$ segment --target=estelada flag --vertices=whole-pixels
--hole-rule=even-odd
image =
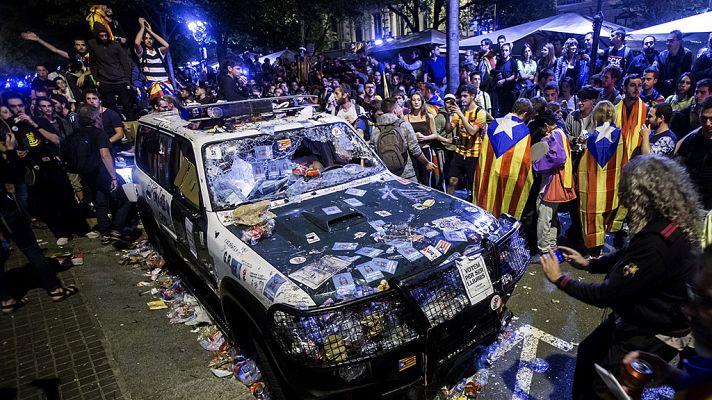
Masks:
[[[533,180],[530,149],[531,139],[528,128],[524,122],[515,115],[510,113],[503,117],[495,120],[488,127],[487,132],[483,139],[480,155],[476,171],[474,192],[477,204],[497,217],[504,212],[520,220]]]
[[[588,137],[585,149],[578,167],[580,209],[584,242],[587,248],[591,248],[603,245],[605,240],[605,233],[620,229],[616,221],[622,221],[626,211],[619,206],[618,185],[622,168],[628,161],[627,145],[622,130],[613,123],[606,122],[596,127],[595,131]]]
[[[636,102],[631,108],[630,114],[625,106],[625,100],[621,100],[615,107],[615,113],[616,117],[615,122],[616,126],[620,127],[627,151],[625,157],[626,161],[631,158],[636,149],[640,146],[642,139],[640,135],[640,129],[645,122],[647,117],[647,108],[644,102],[639,97]]]

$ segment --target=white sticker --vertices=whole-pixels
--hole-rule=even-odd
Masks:
[[[353,207],[356,207],[363,206],[363,203],[357,199],[355,198],[346,198],[348,199],[344,199],[343,201]]]
[[[320,239],[316,233],[312,232],[306,235],[306,239],[309,244],[310,244],[321,241],[320,240]]]
[[[206,150],[206,158],[209,159],[222,159],[222,151],[219,145],[215,144],[217,145],[212,145],[207,147]]]
[[[456,264],[471,304],[474,305],[485,299],[494,292],[484,259],[481,255],[470,257],[466,257],[456,261]]]
[[[338,207],[334,206],[330,206],[332,207],[328,207],[321,209],[323,210],[325,214],[330,215],[341,213],[341,211]]]
[[[442,253],[433,246],[428,246],[424,248],[419,251],[424,255],[431,261],[435,260],[436,259],[441,256],[442,256]]]
[[[346,194],[354,196],[361,197],[366,193],[366,190],[358,189],[354,188],[350,188],[345,191]]]
[[[387,217],[393,215],[390,212],[386,211],[377,211],[374,213],[382,217]]]
[[[290,264],[297,265],[306,262],[306,258],[305,257],[297,256],[298,257],[294,257],[289,260]]]
[[[500,296],[498,295],[494,295],[491,300],[490,305],[491,310],[495,311],[499,309],[500,308],[502,304],[502,300]]]

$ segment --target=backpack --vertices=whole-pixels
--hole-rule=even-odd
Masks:
[[[378,156],[384,161],[388,170],[394,174],[399,176],[404,172],[407,162],[407,149],[402,136],[399,130],[404,121],[400,121],[385,125],[376,125],[379,129],[379,134],[376,147]]]
[[[80,128],[72,134],[68,135],[62,144],[61,149],[61,158],[67,172],[81,174],[87,174],[95,171],[101,166],[101,161],[96,147],[90,135],[92,130],[85,128]]]

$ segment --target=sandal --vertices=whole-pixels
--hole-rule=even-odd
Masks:
[[[56,289],[49,292],[50,297],[53,302],[61,302],[78,293],[79,289],[74,285],[69,285],[65,287],[60,287]]]
[[[15,301],[14,303],[4,305],[0,305],[0,309],[4,315],[8,315],[13,313],[20,308],[29,303],[29,299],[26,297],[22,297],[19,301]]]

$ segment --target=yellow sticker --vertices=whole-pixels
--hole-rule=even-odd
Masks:
[[[406,369],[407,369],[416,365],[417,363],[416,355],[412,355],[398,361],[398,367],[400,373]]]
[[[637,272],[639,269],[639,267],[637,265],[633,264],[629,264],[624,267],[624,276],[629,276],[634,277]]]

